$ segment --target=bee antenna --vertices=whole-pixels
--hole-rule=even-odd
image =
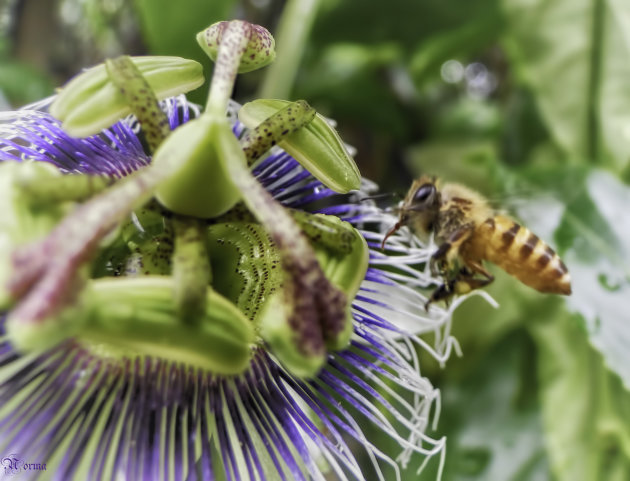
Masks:
[[[400,229],[401,225],[400,222],[397,222],[386,234],[383,239],[381,246],[381,250],[384,250],[387,239],[393,234]]]
[[[380,193],[382,194],[377,194],[369,196],[364,197],[360,199],[361,202],[369,200],[379,199],[386,198],[400,198],[400,194],[398,193]]]

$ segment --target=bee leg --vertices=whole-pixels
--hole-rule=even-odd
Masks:
[[[442,284],[435,289],[427,301],[424,306],[426,311],[428,312],[429,308],[432,303],[444,300],[447,306],[450,300],[454,295],[455,280],[453,280]]]
[[[478,263],[474,262],[469,262],[468,267],[460,270],[454,284],[453,289],[456,294],[466,294],[472,291],[472,290],[484,287],[490,284],[494,279],[494,277]],[[480,274],[484,278],[475,277],[476,274]]]
[[[486,286],[494,280],[494,276],[489,273],[481,264],[474,262],[469,262],[467,267],[461,268],[454,277],[436,288],[429,299],[425,304],[425,310],[428,311],[430,304],[437,301],[444,300],[447,306],[450,300],[453,296],[466,294],[475,289],[481,288]],[[476,274],[480,274],[484,278],[475,277]]]
[[[449,235],[447,239],[441,244],[431,257],[430,262],[430,270],[433,275],[445,277],[448,267],[451,263],[452,259],[456,257],[459,251],[459,247],[469,238],[472,233],[474,228],[474,224],[465,224],[460,227]]]
[[[494,281],[494,276],[487,271],[480,263],[472,261],[467,263],[470,270],[470,278],[466,280],[472,286],[471,290],[487,286]],[[476,278],[472,277],[476,274],[483,276],[483,278]]]

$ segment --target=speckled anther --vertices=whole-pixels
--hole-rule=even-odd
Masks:
[[[155,94],[141,72],[134,64],[129,56],[122,56],[106,60],[106,68],[110,79],[124,97],[132,112],[138,120],[151,151],[155,151],[160,144],[170,132],[170,128],[167,116],[161,109]]]
[[[103,175],[73,174],[75,175],[66,175],[48,178],[43,182],[30,178],[18,178],[16,182],[18,186],[28,197],[30,203],[34,205],[50,203],[50,202],[83,201],[104,190],[115,182],[114,178]]]
[[[315,118],[316,112],[305,100],[299,100],[289,104],[285,107],[272,115],[258,125],[252,130],[248,130],[240,140],[241,145],[250,165],[263,154],[283,139],[309,123]]]

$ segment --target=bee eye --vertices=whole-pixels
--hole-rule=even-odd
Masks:
[[[436,189],[434,184],[425,184],[418,188],[413,197],[413,204],[426,204],[432,200],[435,193]]]

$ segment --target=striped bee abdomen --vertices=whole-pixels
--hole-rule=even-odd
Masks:
[[[503,216],[495,216],[477,226],[475,235],[473,236],[471,250],[484,259],[497,265],[527,285],[541,292],[569,295],[571,291],[571,283],[570,276],[566,267],[555,251],[528,229]]]

